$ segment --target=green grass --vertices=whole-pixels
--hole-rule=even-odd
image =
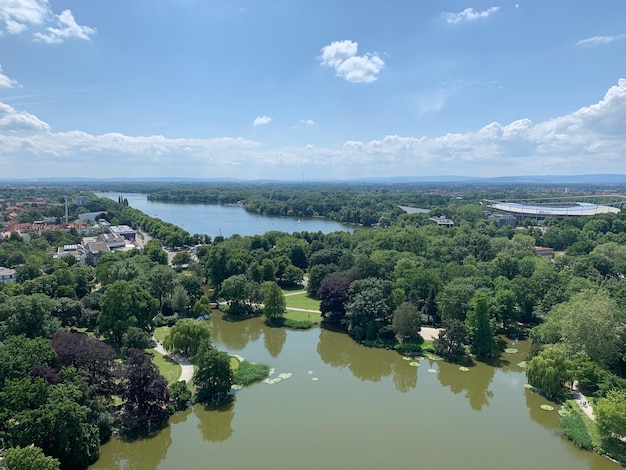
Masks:
[[[287,310],[284,316],[285,321],[304,322],[310,322],[316,324],[321,322],[321,314],[314,312],[306,312],[290,310]]]
[[[166,326],[161,326],[163,327],[158,327],[154,329],[154,334],[153,334],[156,339],[162,342],[163,342],[168,333],[169,333],[170,327]]]
[[[559,423],[560,429],[560,433],[565,437],[571,441],[578,447],[584,449],[591,449],[593,445],[592,439],[588,431],[584,420],[579,410],[576,409],[571,406],[566,406],[566,414],[562,415]]]
[[[308,296],[304,290],[301,294],[286,296],[285,299],[287,308],[298,308],[310,310],[319,311],[320,305],[320,301]]]
[[[181,366],[172,360],[154,351],[153,362],[158,367],[159,371],[165,378],[168,384],[174,383],[178,381],[182,370]]]
[[[258,363],[251,363],[245,360],[240,363],[238,368],[234,373],[234,383],[239,385],[244,386],[263,380],[268,377],[270,369],[269,365]]]

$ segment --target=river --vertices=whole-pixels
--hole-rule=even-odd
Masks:
[[[246,212],[244,208],[237,206],[229,206],[214,204],[190,204],[154,201],[149,201],[146,194],[132,193],[96,193],[97,196],[117,200],[120,195],[127,199],[130,206],[142,211],[146,214],[174,224],[182,228],[191,234],[206,234],[214,237],[220,235],[228,237],[234,234],[245,236],[251,236],[275,230],[291,233],[304,231],[329,233],[337,231],[354,231],[354,226],[320,218],[302,218],[267,216]]]
[[[259,318],[236,323],[223,321],[217,313],[210,321],[214,344],[220,349],[275,368],[274,378],[283,373],[293,375],[274,384],[258,383],[239,391],[232,407],[224,411],[209,411],[198,405],[171,417],[169,426],[152,438],[129,442],[114,438],[102,447],[100,459],[90,470],[181,470],[191,468],[205,468],[270,470],[296,468],[300,470],[401,468],[526,470],[530,469],[617,470],[620,466],[594,453],[580,450],[558,435],[558,412],[540,409],[549,401],[525,388],[525,372],[518,364],[527,357],[528,342],[518,342],[508,346],[518,349],[518,353],[502,355],[499,368],[479,363],[463,372],[456,365],[425,359],[416,364],[391,351],[367,348],[356,344],[346,335],[318,328],[302,331],[267,328]],[[178,225],[194,224],[191,233],[215,233],[206,229],[206,205],[146,203],[145,195],[127,195],[131,206]],[[255,233],[245,222],[231,233],[254,234],[271,222],[263,220]],[[245,217],[258,218],[240,209],[216,206],[227,212],[232,209]],[[225,219],[220,219],[223,235],[227,236]],[[271,229],[293,231],[278,226]]]

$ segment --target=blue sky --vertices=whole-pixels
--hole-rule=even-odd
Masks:
[[[0,0],[0,177],[36,178],[49,176],[154,177],[168,176],[302,179],[437,175],[491,176],[608,173],[626,173],[626,2],[615,0],[600,2],[567,1],[494,2],[333,0],[300,1],[118,0],[96,1]]]

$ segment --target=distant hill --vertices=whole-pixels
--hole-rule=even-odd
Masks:
[[[588,174],[584,175],[533,175],[490,177],[473,177],[453,175],[423,176],[374,177],[353,179],[326,179],[306,180],[305,183],[314,183],[318,182],[335,183],[401,184],[412,183],[454,183],[515,184],[592,184],[603,185],[626,184],[626,174]],[[274,180],[270,179],[248,180],[233,178],[206,178],[174,177],[122,178],[124,177],[107,178],[55,177],[50,178],[0,178],[0,182],[6,183],[33,184],[37,183],[43,184],[84,183],[94,182],[99,183],[111,182],[124,183],[227,183],[303,183],[299,180]]]

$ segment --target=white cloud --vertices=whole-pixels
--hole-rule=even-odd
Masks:
[[[262,116],[256,117],[253,121],[253,126],[258,126],[265,125],[272,121],[272,118],[268,116],[264,115]]]
[[[335,41],[328,45],[324,46],[321,50],[320,60],[322,65],[326,65],[335,68],[337,76],[345,79],[350,82],[357,83],[369,83],[375,81],[385,64],[377,53],[368,53],[362,56],[357,56],[358,43],[348,40],[342,41]]]
[[[6,21],[6,25],[7,31],[11,34],[18,34],[25,30],[27,26],[23,24],[9,19],[7,20]]]
[[[589,38],[583,39],[577,42],[576,45],[581,46],[590,46],[605,45],[618,40],[625,38],[626,34],[618,34],[620,35],[606,36],[594,36]]]
[[[476,11],[472,8],[468,8],[460,12],[446,12],[442,13],[442,17],[450,24],[457,24],[463,22],[470,22],[479,19],[483,18],[487,18],[491,15],[497,12],[501,8],[496,6],[497,7],[491,7],[485,10],[481,11]]]
[[[10,78],[6,75],[2,73],[2,68],[0,65],[0,88],[6,88],[21,87],[21,86],[17,81]]]
[[[71,10],[67,9],[57,15],[51,8],[49,0],[0,0],[0,20],[4,21],[8,34],[20,34],[30,27],[36,30],[44,27],[43,31],[38,31],[33,34],[36,40],[47,43],[59,43],[69,38],[76,38],[88,40],[96,33],[97,29],[77,24]]]
[[[315,121],[310,119],[306,119],[306,120],[303,119],[299,121],[301,124],[310,125],[314,125],[315,123]]]
[[[367,141],[347,141],[341,146],[332,148],[309,145],[274,149],[264,148],[260,143],[240,138],[189,139],[158,136],[130,136],[119,133],[93,135],[79,131],[51,133],[49,125],[30,114],[0,103],[0,129],[8,131],[0,133],[0,174],[12,176],[78,176],[86,173],[98,176],[233,176],[241,178],[276,178],[299,177],[304,173],[310,178],[354,178],[360,176],[435,175],[496,176],[500,175],[613,173],[624,168],[623,157],[626,152],[626,79],[620,79],[598,102],[562,116],[536,123],[525,117],[506,124],[490,123],[475,131],[428,137],[390,135]]]
[[[30,131],[49,131],[50,127],[48,124],[40,120],[35,116],[26,112],[18,111],[10,105],[0,102],[0,129],[19,131],[27,130]]]
[[[47,33],[36,33],[34,38],[49,44],[62,42],[66,39],[71,38],[77,38],[85,40],[90,40],[92,35],[96,33],[96,29],[86,26],[82,26],[77,24],[70,10],[64,10],[61,14],[57,16],[57,22],[59,27],[47,27],[46,29]]]

